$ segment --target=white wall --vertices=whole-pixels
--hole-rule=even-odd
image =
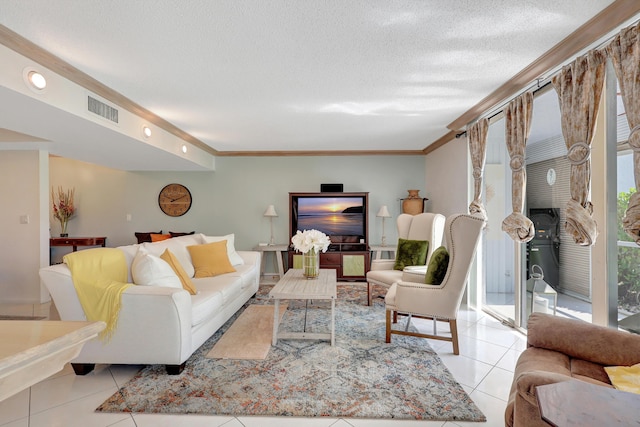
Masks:
[[[334,157],[273,157],[223,158],[218,159],[213,189],[232,206],[244,207],[239,209],[222,209],[220,213],[229,223],[235,223],[240,231],[240,242],[250,246],[258,242],[267,242],[269,238],[269,220],[261,215],[269,204],[274,204],[279,217],[274,220],[276,240],[284,242],[288,235],[289,192],[319,192],[321,183],[342,183],[346,192],[369,192],[369,242],[379,242],[381,238],[381,219],[374,217],[381,205],[387,205],[392,216],[396,216],[401,212],[399,199],[407,194],[406,189],[414,187],[424,189],[424,161],[422,156],[339,156]],[[397,238],[395,227],[387,227],[387,235],[391,242]]]
[[[467,137],[452,140],[427,155],[425,161],[425,179],[430,199],[427,203],[427,210],[431,212],[437,212],[447,216],[459,213],[468,213],[470,174],[470,161],[468,152]],[[469,287],[463,299],[468,305],[476,308],[481,300],[477,277],[482,277],[482,273],[477,270],[477,266],[470,272]]]
[[[40,285],[38,274],[39,266],[48,264],[48,234],[46,214],[48,199],[46,192],[48,187],[48,164],[47,153],[36,151],[2,151],[0,155],[0,196],[2,200],[0,212],[0,292],[0,303],[33,303],[41,300]],[[28,217],[28,223],[21,223],[21,217]]]
[[[469,181],[470,171],[467,138],[455,139],[440,147],[426,156],[425,163],[427,190],[428,197],[427,210],[431,212],[437,212],[447,216],[457,213],[468,213],[469,195]]]
[[[400,214],[400,198],[405,197],[408,188],[418,188],[431,199],[429,192],[424,193],[424,156],[329,156],[324,157],[218,157],[216,172],[125,172],[58,157],[51,157],[51,186],[76,187],[77,216],[69,222],[68,231],[71,236],[107,236],[107,247],[136,243],[134,232],[139,231],[187,232],[194,231],[215,235],[236,233],[236,248],[248,250],[260,242],[268,242],[270,235],[269,219],[262,216],[269,203],[274,205],[279,216],[274,219],[274,233],[278,242],[286,243],[288,236],[288,192],[318,192],[322,183],[344,183],[344,191],[369,191],[369,238],[372,243],[381,241],[381,219],[374,216],[381,205],[386,204],[392,216]],[[176,181],[188,187],[192,194],[193,206],[183,217],[173,218],[161,213],[156,199],[163,186]],[[53,250],[53,260],[59,262],[68,251],[65,247]],[[397,239],[396,229],[387,222],[386,232],[388,241]],[[52,236],[60,233],[59,224],[52,221]],[[131,214],[131,222],[126,221],[127,214]]]

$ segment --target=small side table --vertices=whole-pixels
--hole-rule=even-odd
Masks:
[[[370,245],[370,249],[374,254],[371,260],[382,259],[382,253],[384,252],[388,253],[389,259],[395,259],[397,249],[397,245],[389,245],[385,246],[379,245]]]
[[[618,321],[618,326],[623,329],[636,334],[640,334],[640,312],[632,315]]]
[[[630,426],[637,425],[640,414],[640,395],[597,385],[574,379],[552,384],[537,386],[536,393],[542,419],[556,427],[601,426]]]
[[[278,272],[278,279],[282,279],[284,275],[283,253],[288,252],[288,245],[284,244],[277,244],[273,245],[258,245],[253,248],[254,251],[259,251],[263,253],[261,264],[261,276],[265,276],[266,253],[272,253],[275,266]]]

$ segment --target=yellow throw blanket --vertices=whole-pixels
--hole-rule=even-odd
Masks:
[[[100,338],[108,340],[115,330],[120,310],[122,292],[132,285],[127,282],[128,271],[124,254],[121,250],[113,248],[96,248],[71,253],[64,256],[64,263],[69,267],[77,294],[88,321],[104,321],[107,326],[100,334]]]

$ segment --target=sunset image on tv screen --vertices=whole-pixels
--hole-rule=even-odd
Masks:
[[[316,229],[328,235],[363,235],[364,213],[363,198],[349,198],[315,197],[313,198],[302,198],[298,199],[298,217],[297,226],[298,230]]]

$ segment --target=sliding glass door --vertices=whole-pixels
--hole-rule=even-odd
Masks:
[[[489,128],[487,139],[487,156],[484,170],[483,191],[484,204],[487,212],[488,222],[483,241],[484,266],[483,273],[483,309],[510,324],[515,325],[516,313],[516,301],[520,295],[516,292],[516,276],[519,270],[517,265],[513,242],[501,227],[502,221],[512,212],[511,199],[511,172],[509,166],[509,157],[505,142],[505,119],[493,120]]]

